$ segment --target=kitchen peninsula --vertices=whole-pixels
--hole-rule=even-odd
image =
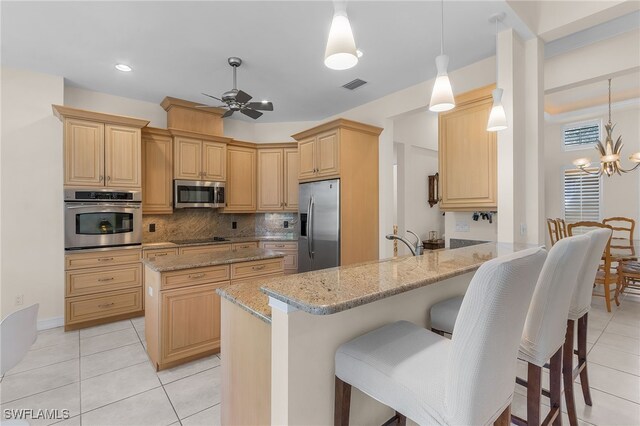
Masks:
[[[282,275],[284,271],[284,253],[250,246],[232,250],[200,252],[168,255],[163,257],[153,256],[143,259],[145,267],[144,281],[145,301],[145,336],[148,354],[156,369],[160,370],[220,351],[220,297],[215,293],[217,289],[233,284],[250,282],[255,279]]]
[[[222,297],[222,424],[331,424],[333,420],[334,386],[334,354],[340,344],[385,324],[404,319],[428,328],[428,310],[431,305],[447,298],[464,293],[478,267],[488,260],[527,248],[524,244],[487,243],[470,247],[430,252],[414,257],[408,256],[255,281],[251,285],[223,287],[217,290]],[[352,392],[351,417],[353,424],[381,424],[393,414],[390,410],[353,388]]]

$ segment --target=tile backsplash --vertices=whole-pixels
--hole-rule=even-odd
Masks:
[[[225,237],[234,237],[278,235],[285,235],[298,234],[297,213],[224,214],[212,209],[176,209],[172,215],[143,215],[143,243],[163,242],[177,240],[204,239],[216,236]],[[149,232],[149,224],[155,224],[156,232]],[[289,221],[289,228],[284,229],[284,221]],[[237,222],[237,229],[232,229],[232,222]]]

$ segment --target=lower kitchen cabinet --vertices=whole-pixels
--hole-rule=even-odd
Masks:
[[[283,242],[265,241],[260,243],[260,247],[266,249],[281,252],[285,254],[284,259],[284,274],[293,274],[297,273],[298,269],[298,245],[297,241]]]

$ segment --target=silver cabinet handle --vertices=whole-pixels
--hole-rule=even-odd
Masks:
[[[102,278],[98,279],[98,282],[105,282],[114,280],[114,277],[110,277],[108,278]]]
[[[108,257],[110,258],[99,258],[96,260],[101,261],[111,261],[115,259],[112,257]]]
[[[205,276],[205,274],[203,273],[197,273],[199,274],[188,275],[188,278],[193,279],[201,278]]]
[[[110,303],[98,305],[99,308],[107,308],[114,305],[115,303],[116,302],[112,302]]]
[[[285,246],[284,244],[276,244],[275,247],[282,248],[286,247]]]
[[[155,256],[157,257],[166,256],[169,254],[167,253],[157,253]]]
[[[255,270],[261,270],[265,268],[265,265],[260,265],[258,266],[253,266],[252,269]]]

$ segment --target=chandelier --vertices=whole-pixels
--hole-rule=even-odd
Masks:
[[[600,155],[600,165],[598,171],[590,171],[587,169],[591,164],[590,158],[580,158],[573,161],[573,164],[587,174],[599,176],[604,174],[609,177],[616,173],[620,175],[634,170],[640,166],[640,152],[635,152],[628,159],[637,164],[629,169],[624,169],[621,165],[620,161],[622,146],[622,137],[619,135],[614,145],[612,133],[615,126],[611,120],[611,78],[608,81],[608,111],[609,117],[608,122],[605,126],[606,136],[604,144],[598,139],[595,149],[599,151]]]

